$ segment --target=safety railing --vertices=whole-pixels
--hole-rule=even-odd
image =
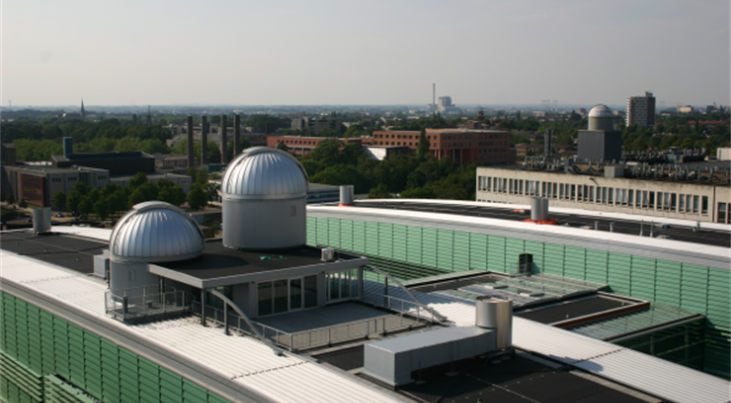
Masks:
[[[410,315],[402,314],[397,316],[392,315],[344,323],[333,326],[289,333],[258,322],[252,322],[256,329],[263,337],[278,346],[291,351],[303,350],[318,347],[326,346],[345,341],[366,338],[374,334],[385,334],[392,332],[404,330],[426,325],[430,323],[417,315],[413,317]],[[242,318],[233,313],[228,313],[228,329],[254,337],[254,333]],[[206,319],[222,325],[226,323],[224,310],[206,306],[205,311]],[[200,315],[201,310],[199,302],[195,301],[192,304],[192,310],[194,314]]]
[[[423,321],[436,322],[440,322],[441,318],[437,317],[432,310],[424,309],[421,304],[387,295],[383,295],[383,307],[384,307],[397,312],[401,314],[401,316],[406,315],[414,317],[417,322]]]
[[[105,312],[118,320],[126,322],[131,322],[175,315],[181,315],[189,312],[191,307],[192,297],[191,295],[181,290],[154,294],[142,293],[135,295],[121,295],[111,291],[105,292]]]

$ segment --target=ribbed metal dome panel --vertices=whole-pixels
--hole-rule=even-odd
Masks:
[[[609,118],[614,118],[613,113],[610,108],[609,108],[605,105],[601,104],[598,104],[593,107],[590,111],[588,116],[590,117]]]
[[[278,149],[266,147],[254,147],[246,150],[228,165],[222,181],[221,190],[225,199],[284,199],[306,197],[308,186],[308,178],[306,172],[300,163],[290,154]]]
[[[192,217],[181,209],[164,202],[146,202],[134,206],[132,210],[119,220],[114,229],[110,241],[110,248],[112,259],[137,262],[162,262],[184,260],[199,256],[204,248],[204,236]]]

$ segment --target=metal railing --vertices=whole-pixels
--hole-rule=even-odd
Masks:
[[[406,315],[414,317],[417,322],[423,321],[427,321],[435,323],[441,322],[443,318],[435,315],[434,310],[425,309],[421,304],[387,295],[383,295],[383,305],[381,306],[400,313],[402,317]]]
[[[425,320],[419,316],[415,307],[416,316],[412,318],[410,313],[405,310],[398,316],[394,315],[356,321],[320,328],[289,333],[258,322],[252,322],[256,329],[263,337],[278,346],[291,351],[297,351],[317,347],[326,346],[345,341],[366,338],[374,334],[385,334],[391,332],[409,329],[430,324],[429,320]],[[229,312],[227,322],[230,329],[249,336],[256,337],[253,331],[242,318],[235,314]],[[225,324],[225,311],[206,305],[205,310],[206,319],[213,321],[221,325]],[[201,311],[199,302],[195,301],[192,304],[192,312],[199,316]],[[408,300],[402,302],[409,304]]]
[[[190,311],[192,299],[191,295],[181,290],[150,294],[146,292],[136,295],[120,295],[115,292],[109,291],[105,292],[105,312],[118,320],[126,322],[131,322],[158,317],[186,314]]]

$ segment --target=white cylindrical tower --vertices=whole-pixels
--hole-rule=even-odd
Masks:
[[[308,186],[308,176],[303,166],[290,154],[278,149],[266,147],[256,147],[247,149],[227,166],[221,185],[223,208],[223,245],[230,248],[264,250],[271,249],[283,249],[303,246],[306,242],[306,201]]]
[[[588,130],[609,131],[614,130],[614,117],[611,109],[606,106],[607,105],[599,104],[593,107],[590,111],[588,117]]]

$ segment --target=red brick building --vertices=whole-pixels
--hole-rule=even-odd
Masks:
[[[438,159],[448,156],[460,166],[469,163],[481,163],[500,164],[509,163],[511,159],[510,148],[510,131],[457,129],[426,129],[426,136],[430,144],[429,152]],[[371,139],[363,143],[378,146],[409,146],[413,151],[417,149],[420,133],[419,131],[374,131]]]
[[[306,155],[319,144],[320,141],[331,139],[334,138],[322,137],[285,136],[267,136],[267,147],[276,147],[281,141],[287,146],[289,150],[299,156]],[[338,140],[344,143],[353,143],[362,144],[361,138],[338,138]]]

